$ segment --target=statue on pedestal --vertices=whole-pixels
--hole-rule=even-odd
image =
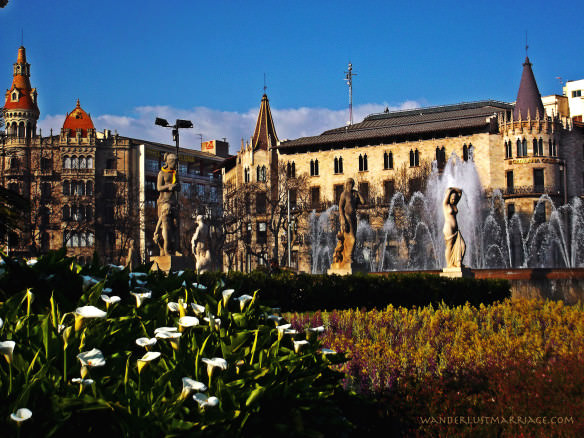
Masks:
[[[197,227],[191,241],[192,251],[195,256],[196,262],[196,269],[198,273],[202,273],[212,269],[211,242],[211,236],[209,226],[204,221],[202,215],[198,215],[196,218]]]
[[[462,194],[462,189],[451,187],[446,190],[445,198],[443,202],[444,222],[443,230],[445,241],[445,247],[446,268],[461,268],[465,266],[462,263],[466,250],[466,246],[463,238],[459,230],[456,216],[458,212],[457,205],[461,198]]]
[[[364,198],[358,191],[354,189],[355,182],[352,178],[346,179],[344,190],[341,194],[338,207],[339,207],[340,230],[337,236],[338,241],[334,253],[331,271],[339,270],[351,272],[352,258],[355,244],[357,227],[357,207],[365,202]]]
[[[180,193],[180,184],[178,180],[178,175],[176,170],[177,160],[176,154],[168,153],[164,157],[165,163],[158,175],[157,184],[157,188],[159,195],[157,202],[158,220],[154,240],[161,249],[160,256],[175,255],[180,256],[178,217],[179,219],[178,191]]]

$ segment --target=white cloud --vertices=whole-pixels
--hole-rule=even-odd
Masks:
[[[182,109],[165,106],[143,106],[134,108],[133,116],[122,116],[111,114],[100,115],[92,118],[97,130],[102,131],[108,129],[124,136],[171,144],[172,138],[170,130],[154,125],[155,117],[166,118],[171,123],[177,119],[191,120],[195,125],[194,129],[184,129],[180,131],[181,146],[198,149],[201,141],[199,133],[203,134],[203,140],[227,138],[230,144],[230,152],[235,153],[240,147],[242,137],[246,142],[253,134],[259,108],[253,108],[245,112],[220,111],[204,107],[196,107],[192,109]],[[280,139],[292,139],[307,136],[317,135],[324,131],[346,125],[348,118],[348,110],[333,110],[325,108],[314,108],[303,107],[284,109],[271,108],[277,133]],[[366,115],[382,112],[387,106],[390,111],[420,107],[419,102],[407,101],[397,106],[373,103],[354,106],[354,121],[359,123]],[[39,121],[38,125],[43,131],[43,135],[48,135],[52,127],[54,135],[59,133],[65,117],[64,115],[48,115]]]

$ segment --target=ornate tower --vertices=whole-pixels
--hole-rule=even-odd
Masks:
[[[11,87],[6,91],[5,98],[5,104],[3,109],[7,135],[22,139],[29,139],[36,136],[36,124],[39,117],[39,111],[37,103],[37,93],[36,89],[31,87],[30,80],[30,65],[26,60],[26,53],[25,48],[21,46],[18,50],[18,55],[17,60],[13,67],[13,79]]]

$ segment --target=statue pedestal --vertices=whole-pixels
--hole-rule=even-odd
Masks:
[[[474,278],[474,274],[470,268],[464,266],[462,267],[458,267],[444,268],[440,274],[441,277],[456,278]]]
[[[332,263],[331,268],[327,272],[328,275],[350,275],[354,273],[361,272],[363,273],[368,272],[366,266],[356,263],[343,263],[345,264],[337,263]]]
[[[188,270],[186,269],[195,270],[195,263],[192,257],[180,256],[156,256],[151,258],[154,263],[151,268],[153,271],[158,270],[168,273],[171,271]]]

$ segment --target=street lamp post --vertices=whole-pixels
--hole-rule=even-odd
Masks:
[[[173,139],[176,144],[176,183],[180,184],[179,173],[180,175],[179,152],[179,129],[184,128],[193,128],[193,123],[188,120],[176,119],[175,125],[170,125],[166,119],[156,117],[155,121],[155,125],[173,129],[172,130]],[[176,225],[178,231],[177,236],[180,236],[180,216],[177,210]],[[181,206],[180,205],[178,197],[178,192],[176,192],[176,198],[177,206]],[[177,240],[176,245],[177,251],[180,247],[179,242]]]

